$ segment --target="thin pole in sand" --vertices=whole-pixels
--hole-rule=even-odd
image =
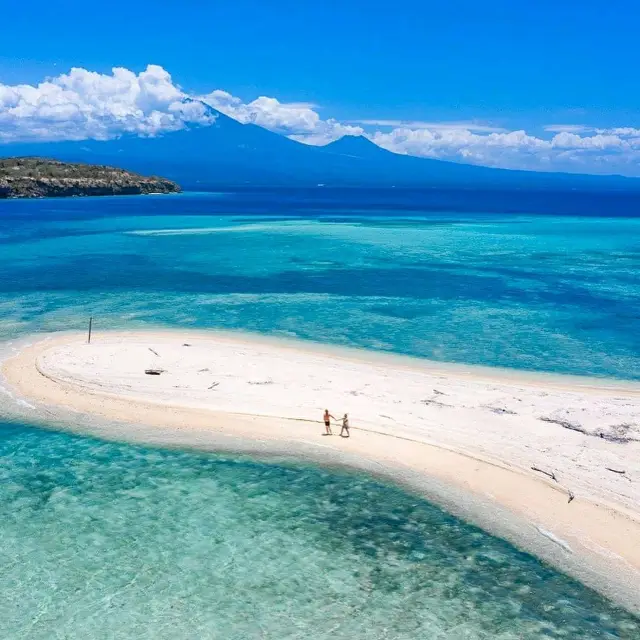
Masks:
[[[92,327],[92,315],[89,320],[88,339],[88,343],[89,345],[91,341]]]

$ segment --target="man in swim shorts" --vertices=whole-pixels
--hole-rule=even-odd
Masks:
[[[325,409],[325,411],[323,417],[324,422],[325,426],[325,435],[332,435],[330,419],[336,419],[330,414],[328,409]]]

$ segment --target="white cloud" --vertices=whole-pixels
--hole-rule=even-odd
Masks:
[[[275,98],[262,96],[248,103],[244,103],[239,99],[224,91],[217,90],[199,98],[204,102],[225,114],[243,123],[252,123],[288,136],[295,140],[309,144],[321,145],[326,144],[345,135],[360,135],[365,132],[362,128],[340,123],[334,119],[322,120],[316,110],[317,105],[309,103],[281,103]]]
[[[605,134],[618,136],[625,137],[636,137],[640,136],[640,129],[631,127],[613,127],[615,128],[603,129],[595,129],[595,132],[599,134]]]
[[[490,164],[499,164],[500,150],[527,152],[538,152],[545,151],[551,147],[550,142],[528,135],[524,130],[505,133],[493,133],[482,135],[466,129],[447,129],[441,130],[398,128],[386,133],[376,132],[370,136],[375,143],[382,147],[398,153],[451,160],[462,159]]]
[[[605,135],[599,134],[584,137],[573,133],[563,132],[554,136],[552,140],[552,146],[557,148],[580,149],[597,149],[601,150],[628,146],[628,143],[618,136],[609,134]]]
[[[584,133],[593,130],[589,127],[584,125],[578,124],[551,124],[544,126],[544,130],[548,132],[557,133],[567,132],[568,133]]]
[[[565,131],[558,133],[549,139],[542,138],[528,134],[523,130],[504,133],[479,134],[470,130],[456,129],[450,130],[397,128],[387,132],[376,131],[370,134],[370,139],[380,146],[396,153],[453,161],[459,161],[496,167],[519,169],[605,173],[620,172],[630,175],[640,175],[638,164],[640,160],[640,136],[633,138],[630,130],[626,130],[627,138],[607,132],[583,136]]]
[[[75,67],[68,73],[47,80],[37,85],[0,85],[0,139],[9,140],[44,139],[49,140],[94,138],[99,139],[110,138],[127,132],[150,136],[162,132],[181,128],[188,122],[207,123],[210,119],[203,104],[186,100],[188,96],[173,82],[170,75],[160,66],[150,65],[139,75],[125,68],[114,68],[111,74],[102,74]]]
[[[640,129],[633,127],[598,128],[580,124],[552,124],[544,126],[545,136],[534,136],[521,129],[512,131],[476,121],[435,122],[373,119],[342,122],[332,118],[322,118],[316,104],[304,102],[281,102],[275,97],[262,96],[247,102],[219,88],[203,96],[193,95],[180,88],[161,66],[150,65],[138,74],[124,68],[114,68],[110,74],[102,74],[79,68],[36,85],[0,85],[0,142],[15,140],[105,139],[128,133],[151,136],[183,128],[191,123],[207,125],[214,119],[203,102],[242,123],[252,123],[306,144],[320,145],[328,143],[344,135],[364,135],[380,146],[397,153],[508,168],[602,172],[621,172],[631,175],[640,175]]]
[[[377,120],[354,120],[349,122],[362,125],[414,129],[445,130],[463,130],[475,132],[489,133],[494,132],[503,132],[507,129],[473,122],[436,122],[416,121],[394,120]]]

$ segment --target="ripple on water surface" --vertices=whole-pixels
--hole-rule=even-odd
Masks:
[[[88,638],[388,638],[392,639],[537,638],[640,638],[640,622],[593,592],[508,545],[452,517],[421,499],[364,477],[299,466],[284,466],[231,457],[158,450],[42,431],[17,424],[0,424],[0,637],[13,639]]]

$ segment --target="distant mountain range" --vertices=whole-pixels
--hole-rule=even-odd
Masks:
[[[47,157],[65,161],[116,166],[147,175],[160,175],[180,183],[186,189],[209,189],[244,186],[315,186],[438,187],[558,189],[583,188],[640,189],[640,180],[615,176],[599,176],[519,171],[490,168],[396,154],[379,147],[364,137],[346,136],[323,147],[305,145],[253,124],[242,124],[211,108],[210,113],[217,118],[211,126],[192,127],[153,138],[144,138],[131,135],[107,141],[86,140],[57,142],[15,143],[0,145],[0,157],[25,156]]]

